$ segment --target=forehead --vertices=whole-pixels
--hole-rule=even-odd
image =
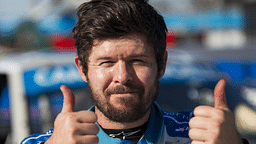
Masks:
[[[140,35],[136,34],[133,34],[125,36],[118,38],[112,38],[100,40],[95,41],[91,52],[90,57],[104,56],[108,55],[109,56],[121,56],[125,57],[131,55],[141,54],[145,54],[151,56],[155,55],[154,54],[154,51],[152,47],[148,44],[146,39],[145,36]]]

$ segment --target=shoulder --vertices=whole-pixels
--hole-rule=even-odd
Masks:
[[[189,111],[175,112],[171,112],[164,110],[162,110],[163,115],[164,119],[164,123],[166,130],[166,131],[169,136],[175,137],[179,136],[180,137],[188,137],[189,125],[189,121],[194,115],[193,116],[193,111]]]
[[[24,139],[21,143],[22,144],[41,144],[39,143],[44,142],[48,140],[52,134],[53,133],[53,129],[48,130],[46,133],[40,134],[35,134],[28,137]]]

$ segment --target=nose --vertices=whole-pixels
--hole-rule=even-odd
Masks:
[[[115,67],[113,81],[116,83],[122,84],[122,85],[127,83],[128,82],[132,81],[131,70],[133,69],[129,67],[130,66],[126,64],[126,62],[121,61],[123,62],[118,62]]]

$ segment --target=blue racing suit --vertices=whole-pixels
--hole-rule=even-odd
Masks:
[[[193,112],[191,111],[186,111],[178,113],[174,112],[169,112],[161,109],[156,102],[152,105],[151,112],[148,126],[144,134],[138,143],[139,144],[187,144],[191,143],[192,140],[190,139],[188,135],[189,127],[188,123],[189,121],[193,116]],[[21,143],[22,144],[39,144],[49,139],[53,132],[53,129],[50,129],[50,130],[43,134],[38,134],[32,135],[24,139]],[[134,144],[134,143],[127,140],[121,140],[110,137],[100,128],[100,132],[96,135],[99,137],[99,144]],[[92,110],[95,108],[93,107],[88,110]]]

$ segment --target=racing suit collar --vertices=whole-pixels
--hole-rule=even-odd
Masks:
[[[154,144],[159,142],[163,132],[164,126],[164,121],[162,113],[160,108],[156,102],[155,101],[151,107],[151,112],[148,126],[142,138],[138,143],[139,144]],[[99,144],[108,143],[118,144],[122,144],[122,143],[127,140],[120,140],[113,138],[109,137],[100,127],[100,130],[97,136],[99,137]],[[93,106],[89,109],[87,110],[91,111],[95,111],[95,106]],[[97,122],[95,123],[98,125],[99,125]]]

